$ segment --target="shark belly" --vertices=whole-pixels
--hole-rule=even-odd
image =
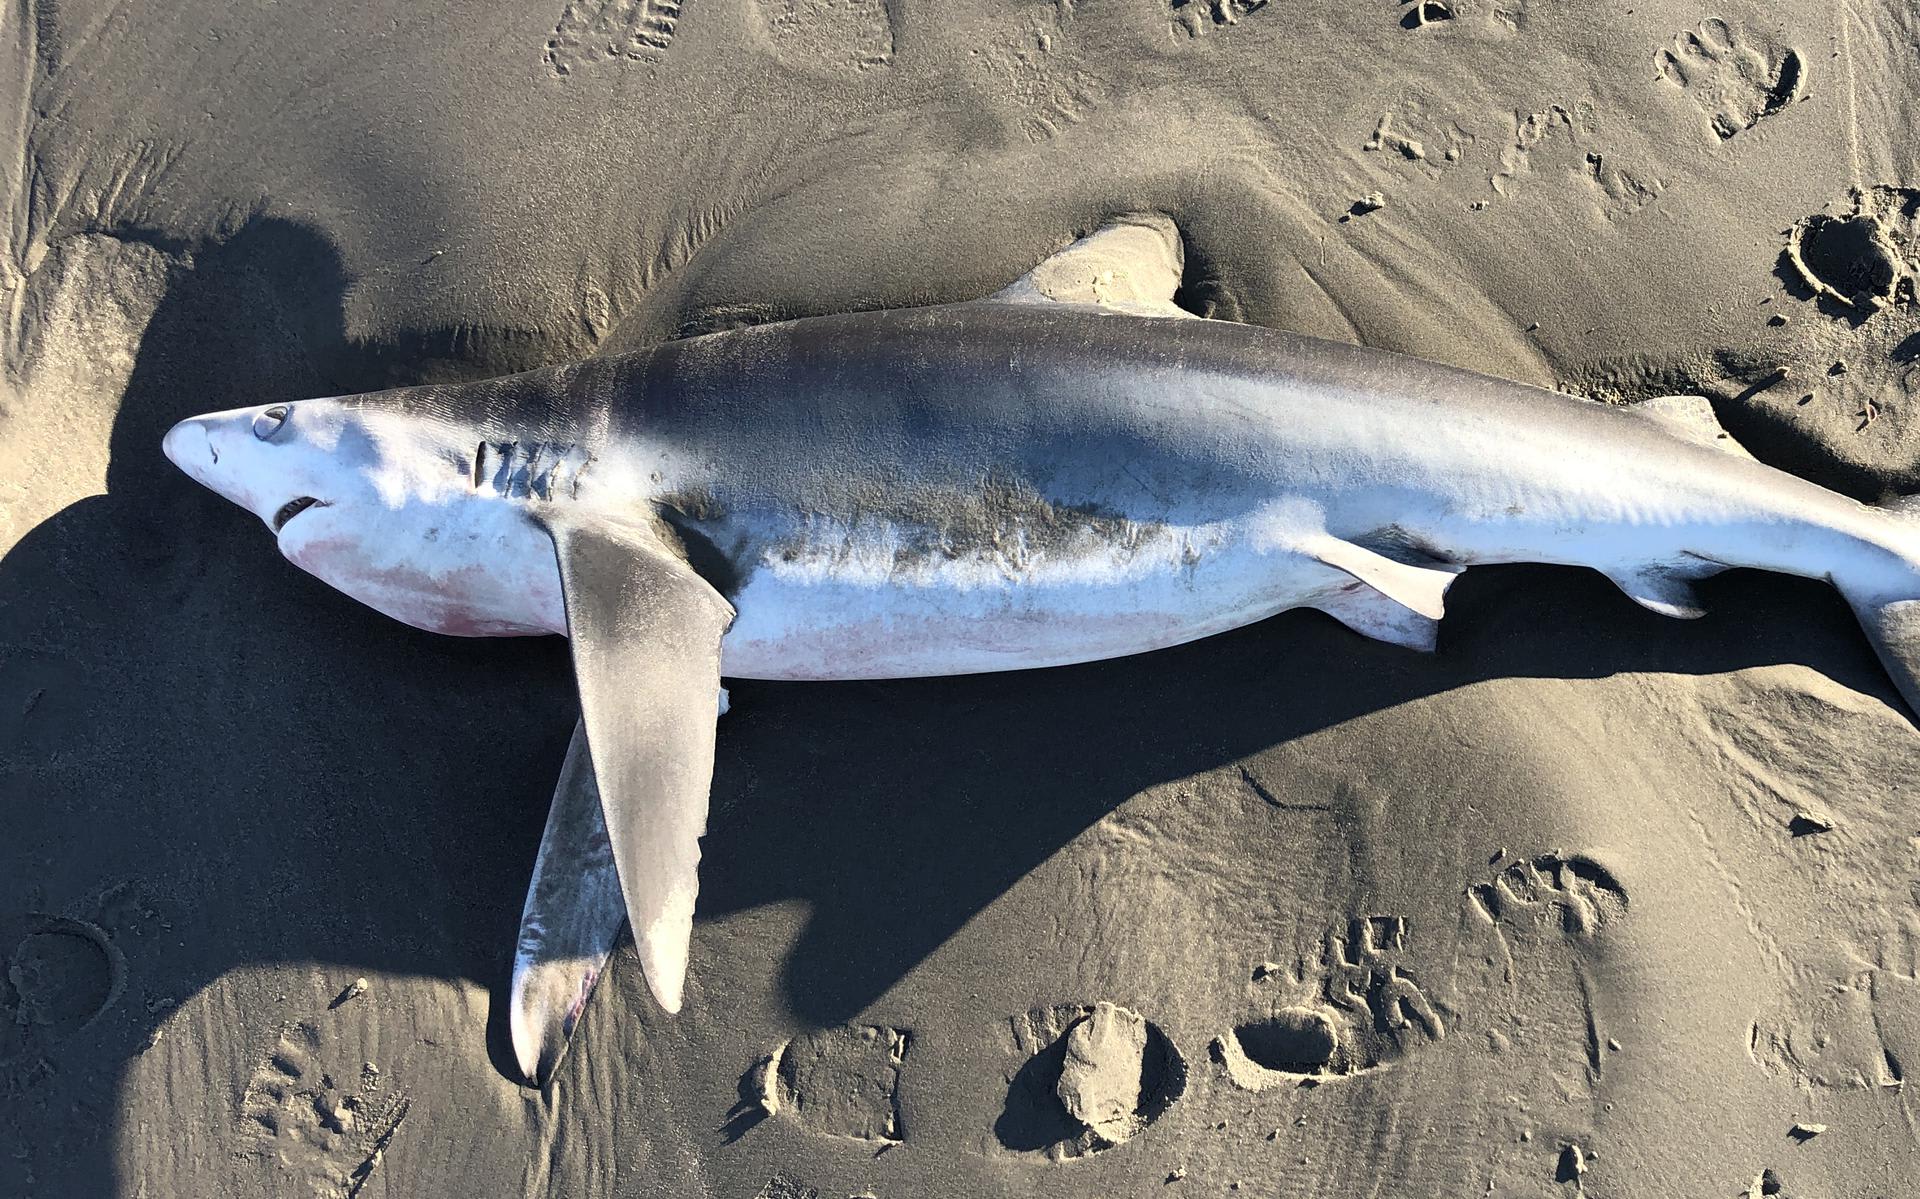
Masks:
[[[1015,670],[1078,663],[1146,652],[1220,633],[1309,602],[1346,580],[1323,565],[1262,552],[1241,521],[1190,527],[1160,527],[1136,544],[1102,542],[1024,561],[1017,556],[905,562],[884,535],[868,545],[760,563],[733,597],[738,615],[723,642],[723,672],[727,677],[816,681],[911,677]]]

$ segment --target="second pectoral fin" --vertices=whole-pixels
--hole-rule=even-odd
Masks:
[[[701,836],[704,832],[715,742],[715,698],[720,686],[720,641],[734,614],[730,604],[649,530],[577,521],[550,525],[558,559],[586,738],[622,894],[649,988],[669,1013],[680,1008],[691,935]]]
[[[556,788],[525,903],[511,979],[510,1035],[522,1075],[535,1086],[544,1086],[554,1074],[627,916],[582,727],[576,726]]]

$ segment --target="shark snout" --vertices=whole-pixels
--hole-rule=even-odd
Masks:
[[[264,519],[287,497],[278,496],[268,505],[261,493],[267,481],[257,455],[249,455],[243,420],[228,412],[193,417],[177,423],[163,436],[161,448],[165,456],[193,480]]]
[[[162,450],[166,457],[183,471],[200,482],[207,483],[206,471],[219,461],[205,422],[197,418],[180,421],[166,433],[162,441]]]

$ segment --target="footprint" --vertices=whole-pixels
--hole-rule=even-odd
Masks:
[[[1680,35],[1655,57],[1660,79],[1683,89],[1708,116],[1714,132],[1723,142],[1783,109],[1805,92],[1806,74],[1805,64],[1798,51],[1743,37],[1726,21],[1715,17]]]
[[[1510,925],[1556,916],[1566,932],[1582,940],[1592,938],[1605,925],[1626,912],[1625,891],[1606,869],[1586,858],[1547,854],[1508,865],[1492,882],[1467,888],[1468,897],[1492,922]]]
[[[1408,963],[1409,921],[1396,915],[1376,915],[1353,920],[1344,932],[1328,932],[1316,967],[1300,971],[1271,998],[1266,1012],[1244,1021],[1212,1043],[1211,1052],[1237,1086],[1255,1092],[1374,1071],[1395,1063],[1419,1045],[1447,1036],[1447,1014],[1428,995]],[[1271,987],[1282,977],[1265,966],[1255,973],[1256,985]]]
[[[1343,1020],[1335,1009],[1318,1003],[1285,1006],[1267,1017],[1251,1020],[1236,1027],[1229,1038],[1220,1038],[1215,1052],[1236,1083],[1249,1090],[1264,1090],[1282,1081],[1294,1081],[1311,1076],[1340,1076],[1354,1073],[1351,1046],[1343,1035]],[[1289,1076],[1275,1079],[1269,1075]]]
[[[1511,197],[1526,179],[1548,182],[1561,178],[1559,168],[1572,177],[1585,177],[1596,216],[1610,222],[1633,216],[1662,194],[1665,185],[1661,180],[1618,161],[1598,144],[1598,120],[1593,104],[1582,101],[1571,106],[1551,105],[1541,111],[1513,113],[1510,141],[1498,154],[1497,168],[1488,177],[1488,184],[1499,197]]]
[[[252,1075],[240,1101],[240,1122],[282,1169],[298,1176],[311,1195],[352,1199],[365,1186],[408,1113],[411,1101],[405,1093],[385,1091],[380,1071],[369,1061],[351,1073],[332,1071],[323,1064],[327,1050],[318,1024],[304,1021],[284,1027],[274,1047]]]
[[[1090,1006],[1062,1005],[1036,1009],[1010,1020],[1013,1049],[1027,1059],[1009,1079],[1009,1096],[993,1131],[1003,1147],[1016,1152],[1038,1152],[1055,1161],[1075,1159],[1117,1147],[1138,1136],[1162,1116],[1185,1092],[1188,1071],[1184,1058],[1162,1030],[1132,1010],[1103,1001]]]
[[[1054,4],[1031,11],[1012,40],[971,51],[969,56],[994,90],[1009,97],[1021,111],[1017,118],[1018,128],[1028,141],[1038,143],[1050,140],[1068,126],[1079,123],[1106,98],[1107,84],[1096,75],[1064,62],[1053,52],[1056,40],[1068,32],[1074,11],[1069,0],[1055,0]]]
[[[569,0],[544,48],[543,59],[555,76],[565,76],[584,67],[611,60],[657,61],[670,46],[681,11],[679,0]]]
[[[125,957],[103,928],[93,922],[35,913],[12,921],[0,921],[0,944],[11,943],[0,979],[0,1063],[31,1056],[87,1027],[118,1000],[124,989],[127,975]]]
[[[1471,25],[1490,30],[1497,35],[1510,35],[1524,30],[1528,23],[1526,0],[1406,0],[1406,7],[1399,20],[1403,28],[1415,30],[1456,22],[1464,26]]]
[[[895,47],[892,12],[888,0],[758,0],[756,6],[776,59],[796,67],[863,70],[891,64]]]
[[[1385,97],[1385,105],[1362,149],[1380,156],[1381,164],[1404,176],[1438,178],[1465,159],[1479,138],[1456,106],[1446,99],[1443,89],[1422,84],[1410,84]]]
[[[904,1140],[897,1094],[900,1072],[912,1044],[910,1032],[888,1026],[847,1026],[808,1033],[782,1044],[749,1075],[761,1109],[768,1116],[788,1118],[814,1131],[829,1135],[893,1144]]]
[[[1913,292],[1914,267],[1909,257],[1920,253],[1920,190],[1886,185],[1854,190],[1852,212],[1842,217],[1819,212],[1799,221],[1791,230],[1785,255],[1786,266],[1817,296],[1857,312],[1870,313]]]
[[[1452,5],[1445,0],[1413,0],[1412,4],[1403,15],[1401,23],[1404,28],[1417,29],[1454,20],[1457,15]]]
[[[1235,25],[1243,18],[1266,7],[1269,0],[1170,0],[1170,31],[1177,38],[1184,33],[1188,38],[1197,38],[1216,28]]]
[[[1494,1019],[1487,1027],[1489,1045],[1501,1055],[1517,1047],[1560,1057],[1578,1052],[1588,1086],[1597,1082],[1603,1066],[1602,1047],[1605,1042],[1587,955],[1609,927],[1626,916],[1628,895],[1616,878],[1599,864],[1584,856],[1549,853],[1511,863],[1490,881],[1465,889],[1461,926],[1466,943],[1482,939],[1487,975],[1477,983],[1462,979],[1462,985]]]

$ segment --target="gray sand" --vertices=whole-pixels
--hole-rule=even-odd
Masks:
[[[474,377],[744,322],[986,295],[1113,211],[1167,211],[1187,238],[1191,308],[1396,349],[1617,401],[1694,390],[1757,455],[1863,497],[1920,489],[1920,330],[1909,273],[1920,244],[1920,17],[1908,1],[1576,4],[1523,0],[997,3],[974,0],[592,0],[411,6],[28,1],[0,12],[0,311],[0,955],[0,1194],[29,1196],[878,1195],[1676,1196],[1909,1194],[1920,1168],[1920,888],[1919,737],[1838,598],[1820,585],[1735,573],[1705,587],[1714,615],[1687,625],[1642,613],[1597,576],[1519,567],[1466,576],[1433,659],[1363,641],[1312,613],[1131,661],[1004,677],[830,686],[737,685],[723,730],[686,1013],[664,1018],[623,946],[548,1094],[515,1083],[502,1006],[515,922],[575,707],[562,643],[445,641],[389,622],[284,565],[249,517],[171,471],[156,448],[167,424],[194,412],[434,378]]]

